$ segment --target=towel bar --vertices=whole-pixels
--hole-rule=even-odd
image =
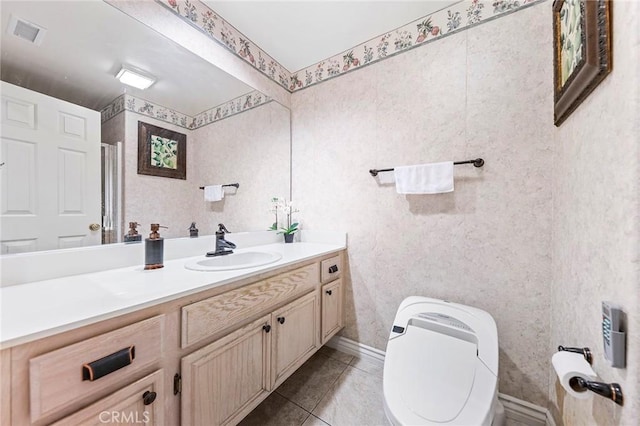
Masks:
[[[452,164],[456,165],[467,164],[472,164],[476,167],[482,167],[484,164],[484,160],[481,158],[476,158],[478,159],[462,161],[455,162]],[[384,169],[370,169],[369,172],[371,175],[375,177],[380,172],[385,172],[392,171],[395,169],[391,168],[388,168]]]
[[[234,183],[232,184],[225,184],[221,186],[223,187],[232,187],[239,188],[239,183]],[[202,186],[198,188],[204,191],[204,188],[206,187]]]

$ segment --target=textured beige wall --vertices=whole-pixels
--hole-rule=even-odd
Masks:
[[[257,230],[267,230],[274,220],[274,216],[268,211],[271,197],[277,196],[289,198],[290,186],[290,111],[275,101],[201,128],[192,132],[198,143],[193,146],[193,152],[198,164],[195,173],[198,186],[216,184],[239,183],[240,187],[237,191],[233,188],[226,188],[224,200],[217,202],[205,202],[202,190],[194,203],[197,213],[199,231],[209,234],[215,232],[217,224],[221,222],[232,232]]]
[[[551,348],[561,345],[589,346],[594,354],[593,366],[602,381],[620,383],[625,397],[625,404],[622,408],[598,396],[588,400],[578,400],[567,396],[551,371],[550,392],[552,404],[551,410],[558,423],[569,425],[638,425],[640,421],[640,278],[639,270],[640,218],[640,104],[639,95],[640,73],[640,7],[637,2],[617,1],[613,3],[613,71],[554,133],[553,226],[553,281],[551,303],[552,322]],[[608,300],[622,305],[626,314],[628,368],[612,369],[604,359],[601,328],[601,300]]]
[[[138,230],[144,237],[148,236],[150,223],[166,224],[170,229],[161,230],[161,235],[168,238],[189,236],[188,228],[192,220],[196,222],[201,235],[212,234],[217,229],[216,225],[222,221],[230,231],[266,230],[271,224],[274,217],[268,212],[271,196],[283,196],[289,198],[290,188],[290,111],[275,101],[266,104],[192,131],[127,111],[120,114],[110,121],[117,120],[125,123],[124,164],[124,222],[137,221],[143,225]],[[183,180],[137,174],[138,120],[187,135],[187,179]],[[239,182],[240,189],[228,188],[223,200],[219,202],[204,202],[204,192],[198,187],[213,184],[225,184]]]
[[[196,158],[194,154],[194,146],[197,142],[189,130],[164,122],[132,112],[125,111],[118,116],[124,116],[125,131],[124,152],[124,212],[123,216],[125,224],[132,221],[136,221],[141,224],[137,231],[145,238],[149,235],[151,223],[158,223],[169,228],[160,230],[161,235],[166,238],[190,236],[187,230],[196,213],[198,206],[195,198],[198,193],[198,183],[195,178]],[[140,121],[187,135],[187,180],[137,174],[138,148],[138,121]]]
[[[552,59],[549,3],[543,3],[293,94],[293,199],[300,204],[303,227],[318,229],[342,229],[348,231],[350,279],[347,291],[347,324],[343,336],[384,350],[397,305],[407,296],[420,294],[484,308],[496,318],[500,339],[500,391],[546,407],[548,399],[549,333],[549,298],[551,275],[551,228],[552,96],[551,89]],[[485,167],[455,166],[455,192],[447,194],[406,196],[397,194],[393,185],[381,183],[369,175],[368,170],[424,162],[469,159],[482,156],[486,161]]]
[[[118,114],[118,115],[109,120],[105,122],[101,125],[101,142],[111,144],[115,144],[118,142],[123,142],[125,139],[125,133],[124,114]]]

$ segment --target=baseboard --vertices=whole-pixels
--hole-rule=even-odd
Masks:
[[[335,336],[329,340],[326,345],[339,351],[377,364],[384,365],[385,352],[349,339],[339,336]]]
[[[553,418],[548,410],[542,407],[516,398],[505,394],[499,393],[498,398],[504,406],[506,417],[512,420],[517,421],[530,426],[556,426]],[[339,336],[335,336],[327,342],[327,346],[331,347],[344,353],[358,357],[367,361],[384,365],[385,352],[349,339]]]
[[[498,398],[505,408],[506,418],[532,426],[542,426],[551,425],[548,421],[549,417],[553,423],[553,419],[547,409],[505,394],[499,393]]]

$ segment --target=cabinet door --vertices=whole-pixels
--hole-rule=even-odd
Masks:
[[[182,379],[181,416],[181,425],[205,425],[209,426],[231,424],[235,424],[253,409],[270,392],[269,377],[271,331],[270,316],[268,315],[228,335],[183,358],[181,362]]]
[[[340,279],[327,284],[322,287],[322,344],[324,344],[340,330],[343,326],[343,309],[342,305],[343,297],[343,289],[342,280]]]
[[[274,312],[271,316],[274,330],[272,352],[272,373],[273,389],[278,386],[313,354],[320,345],[319,338],[319,305],[318,292],[314,292],[295,301]]]
[[[159,370],[151,374],[75,413],[56,422],[53,426],[72,425],[102,425],[106,424],[123,425],[133,425],[137,424],[152,425],[164,425],[164,379],[163,370]]]

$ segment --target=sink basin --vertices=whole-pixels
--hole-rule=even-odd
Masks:
[[[281,254],[272,252],[254,251],[235,253],[228,255],[213,257],[201,258],[187,262],[184,267],[191,270],[204,271],[220,271],[233,270],[260,266],[276,262],[282,258]]]

